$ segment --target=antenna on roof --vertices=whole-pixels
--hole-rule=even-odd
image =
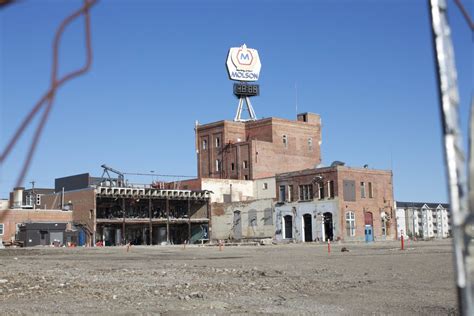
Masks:
[[[297,82],[295,82],[295,105],[296,117],[298,114],[298,95]]]

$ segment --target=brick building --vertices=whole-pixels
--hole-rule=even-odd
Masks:
[[[276,183],[278,203],[275,208],[276,240],[290,239],[302,241],[327,240],[372,240],[391,239],[395,238],[396,228],[393,218],[393,194],[392,175],[391,171],[377,170],[365,168],[349,168],[338,163],[330,167],[309,169],[276,175]]]
[[[19,225],[26,223],[67,223],[70,227],[74,219],[71,211],[66,211],[46,209],[39,209],[35,210],[29,209],[9,209],[5,210],[0,210],[0,240],[6,243],[15,240],[19,231]]]
[[[271,177],[278,173],[293,171],[309,168],[313,168],[321,162],[320,146],[321,142],[321,123],[319,115],[310,113],[298,114],[296,121],[270,117],[254,121],[241,122],[229,121],[222,121],[196,126],[196,138],[198,158],[198,178],[215,178],[248,180]]]
[[[116,186],[117,180],[90,177],[88,173],[56,179],[56,193],[43,195],[41,201],[41,208],[66,208],[72,211],[72,218],[75,225],[82,228],[86,233],[87,244],[92,245],[99,241],[103,242],[107,245],[118,245],[127,242],[134,244],[159,244],[163,242],[178,244],[188,240],[194,242],[207,236],[209,221],[209,193],[205,191],[179,190],[168,190],[142,186]]]

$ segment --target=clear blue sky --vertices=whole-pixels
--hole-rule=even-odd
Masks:
[[[237,105],[224,65],[228,48],[244,44],[259,50],[262,66],[260,77],[261,95],[252,101],[258,117],[295,118],[295,81],[298,87],[298,112],[309,111],[321,114],[323,125],[323,161],[327,166],[334,160],[344,161],[352,167],[367,164],[372,168],[393,169],[395,200],[447,202],[437,94],[428,10],[426,1],[273,1],[101,1],[92,9],[93,67],[88,74],[65,85],[57,96],[54,108],[26,180],[36,180],[36,186],[49,187],[54,186],[54,178],[86,172],[101,176],[101,163],[106,163],[122,171],[196,175],[193,121],[205,123],[225,119],[233,119]],[[49,85],[53,33],[61,20],[80,5],[82,1],[30,1],[26,0],[0,11],[1,39],[0,61],[1,149],[27,112]],[[467,117],[472,90],[473,50],[471,33],[453,1],[448,1],[459,80],[463,132],[467,132]],[[84,58],[82,23],[76,22],[66,33],[61,49],[61,74],[80,66]],[[6,197],[14,184],[31,136],[31,127],[1,170],[1,197]],[[472,14],[472,1],[463,1]],[[149,179],[130,178],[142,183]]]

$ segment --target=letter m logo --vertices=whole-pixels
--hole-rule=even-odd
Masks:
[[[250,59],[250,55],[247,51],[247,53],[243,53],[243,51],[240,55],[240,59],[241,61],[245,60],[249,61]]]

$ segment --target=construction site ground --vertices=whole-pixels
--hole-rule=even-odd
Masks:
[[[129,252],[123,247],[87,248],[18,248],[0,249],[0,314],[126,314],[160,313],[165,314],[309,314],[316,315],[339,314],[395,314],[399,315],[428,314],[444,315],[457,313],[451,240],[408,242],[405,250],[401,252],[399,242],[379,242],[368,244],[333,244],[329,256],[326,245],[314,243],[258,246],[226,246],[221,251],[215,246],[151,246],[132,246]],[[340,252],[345,246],[350,252]]]

